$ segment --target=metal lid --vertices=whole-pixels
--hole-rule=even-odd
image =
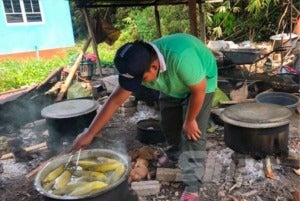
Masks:
[[[255,103],[241,103],[239,104],[233,105],[227,108],[226,107],[219,117],[226,123],[237,126],[251,128],[270,128],[285,125],[289,123],[289,117],[293,114],[290,110],[282,106],[273,104]]]
[[[79,116],[89,113],[97,109],[97,105],[96,101],[88,99],[78,99],[76,100],[69,100],[56,103],[48,106],[42,109],[41,114],[43,117],[48,118],[56,118],[58,119],[67,118]]]

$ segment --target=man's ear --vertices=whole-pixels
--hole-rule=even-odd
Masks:
[[[154,60],[151,64],[151,68],[155,69],[153,70],[158,70],[159,68],[159,61],[158,60]]]

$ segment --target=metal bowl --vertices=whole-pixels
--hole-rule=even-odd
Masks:
[[[119,180],[98,192],[92,194],[81,196],[75,197],[65,196],[61,196],[55,195],[44,190],[42,186],[41,181],[52,171],[56,168],[66,163],[70,157],[70,154],[62,155],[62,156],[51,161],[41,170],[38,173],[35,179],[34,184],[35,188],[40,194],[44,196],[45,200],[78,200],[82,201],[105,200],[117,200],[113,198],[117,196],[118,197],[125,193],[128,193],[127,184],[127,179],[129,172],[129,167],[130,161],[128,157],[122,154],[115,152],[111,150],[103,149],[88,149],[90,150],[85,150],[81,152],[80,159],[84,159],[94,157],[105,157],[117,160],[124,164],[125,168],[125,172],[124,173]]]

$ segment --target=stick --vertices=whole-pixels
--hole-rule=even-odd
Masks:
[[[56,101],[61,101],[63,98],[70,85],[77,70],[82,60],[82,58],[88,47],[92,39],[90,36],[89,38],[86,42],[82,50],[77,58],[75,62],[71,68],[70,72],[61,88],[61,89],[57,96]]]
[[[63,155],[67,153],[66,149],[65,151],[63,151],[59,154],[55,156],[54,156],[47,160],[43,162],[37,167],[31,171],[25,176],[28,181],[32,181],[35,176],[41,169],[45,167],[48,163],[56,158],[61,157],[59,156]]]
[[[220,104],[234,104],[248,102],[253,102],[256,100],[254,99],[246,99],[244,100],[236,101],[232,100],[228,101],[220,101]]]
[[[38,85],[37,89],[38,89],[45,84],[54,77],[58,75],[63,69],[63,67],[60,67],[60,68],[51,72],[48,76],[42,83]]]
[[[43,149],[47,149],[47,145],[46,142],[45,142],[38,144],[28,147],[24,149],[27,152],[32,152]],[[10,152],[10,153],[5,154],[1,156],[0,160],[4,160],[8,159],[13,158],[14,154],[13,156],[13,153]]]

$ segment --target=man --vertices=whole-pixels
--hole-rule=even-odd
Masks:
[[[186,188],[181,197],[181,201],[199,201],[198,191],[202,184],[202,179],[204,172],[205,157],[206,131],[214,92],[217,86],[217,70],[216,61],[210,50],[197,38],[188,34],[179,33],[157,39],[151,43],[140,41],[125,44],[118,50],[114,59],[115,66],[119,73],[119,84],[109,98],[101,110],[97,115],[87,130],[76,138],[73,145],[73,151],[88,146],[103,127],[111,118],[121,104],[134,92],[138,90],[141,85],[160,91],[160,106],[162,130],[166,136],[167,141],[171,148],[167,153],[170,160],[177,161],[179,166],[182,170],[184,187]]]

